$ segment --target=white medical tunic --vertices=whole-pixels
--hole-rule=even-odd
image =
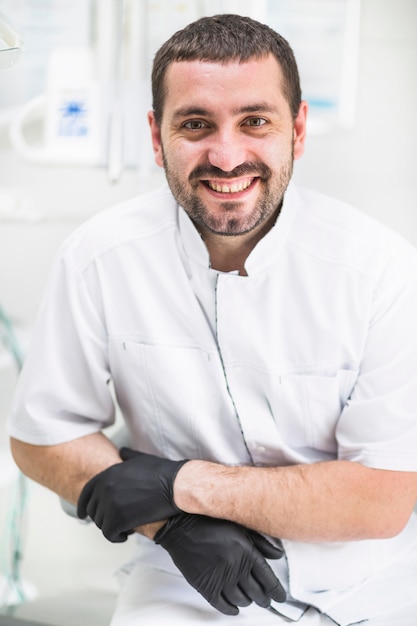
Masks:
[[[344,203],[289,185],[277,223],[255,248],[246,261],[247,276],[211,270],[207,249],[186,213],[177,205],[166,187],[103,212],[82,225],[62,246],[52,271],[9,421],[9,434],[31,444],[53,445],[96,432],[113,423],[115,414],[109,380],[113,381],[117,399],[135,448],[174,459],[205,459],[232,465],[278,466],[341,459],[387,470],[417,471],[417,252],[404,239]],[[291,597],[319,608],[340,624],[347,624],[417,602],[417,524],[414,515],[402,533],[392,539],[338,543],[305,543],[283,540]]]

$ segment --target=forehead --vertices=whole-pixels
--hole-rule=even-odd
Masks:
[[[235,107],[253,99],[278,104],[285,101],[283,89],[283,75],[280,65],[272,54],[265,57],[252,59],[242,63],[235,61],[224,63],[216,63],[197,60],[174,62],[168,68],[165,79],[166,96],[163,111],[170,115],[177,108],[211,104],[213,106],[221,105],[226,107],[230,104]]]

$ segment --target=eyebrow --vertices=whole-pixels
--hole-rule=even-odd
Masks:
[[[173,114],[173,118],[179,118],[193,116],[206,116],[211,115],[209,111],[205,109],[194,107],[185,107],[183,108],[177,109]]]
[[[260,102],[233,109],[231,111],[233,115],[238,115],[248,113],[254,113],[261,112],[279,114],[279,108],[265,102]],[[192,116],[200,116],[205,117],[213,114],[210,110],[198,107],[190,106],[177,109],[173,114],[173,118],[182,118]]]
[[[258,102],[260,103],[255,103],[251,105],[247,105],[231,111],[234,114],[251,113],[261,112],[272,113],[279,113],[279,108],[268,103],[264,102]]]

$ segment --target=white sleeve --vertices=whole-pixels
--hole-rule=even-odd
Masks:
[[[8,431],[11,436],[29,443],[41,445],[57,444],[93,433],[114,422],[115,409],[108,383],[110,379],[107,355],[107,336],[100,307],[99,286],[94,267],[83,273],[75,266],[68,254],[62,253],[55,261],[39,313],[30,348],[19,381],[11,414],[8,421]]]
[[[392,470],[417,471],[417,263],[414,251],[404,257],[391,259],[375,288],[372,316],[370,322],[358,379],[339,420],[336,432],[340,458],[360,462],[367,466]]]

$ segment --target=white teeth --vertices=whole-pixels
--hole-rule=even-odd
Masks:
[[[209,187],[215,191],[223,193],[236,193],[244,190],[248,188],[252,182],[252,179],[246,179],[248,180],[233,183],[229,185],[224,183],[220,184],[213,181],[207,181]]]

